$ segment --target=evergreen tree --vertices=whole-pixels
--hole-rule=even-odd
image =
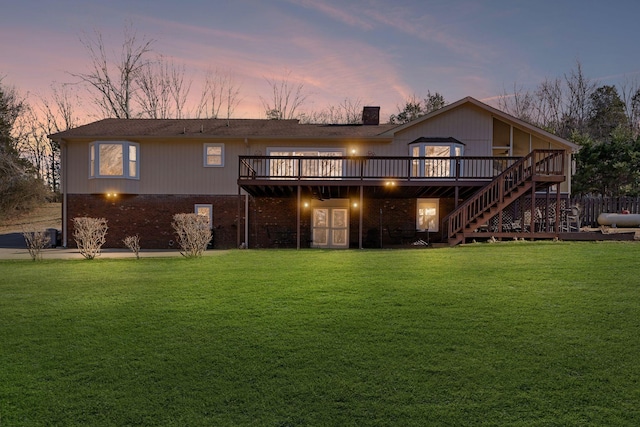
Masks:
[[[15,91],[4,86],[0,79],[0,218],[12,215],[17,211],[30,208],[34,203],[42,201],[47,193],[45,185],[37,179],[34,169],[27,160],[20,157],[16,147],[16,142],[12,136],[13,127],[16,120],[24,109],[23,103],[19,101]]]
[[[582,146],[575,158],[577,170],[573,180],[573,194],[596,194],[606,196],[640,196],[640,138],[633,139],[628,128],[618,127],[611,134],[611,136],[607,142],[597,141],[585,135],[574,135],[574,140]]]
[[[590,100],[591,105],[588,123],[588,130],[590,135],[597,141],[605,141],[610,138],[611,133],[617,128],[622,127],[628,127],[628,119],[625,110],[625,104],[621,99],[615,86],[606,86],[598,87],[591,95]]]

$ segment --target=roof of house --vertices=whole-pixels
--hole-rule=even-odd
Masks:
[[[470,97],[466,97],[410,122],[401,125],[391,124],[367,125],[338,125],[300,124],[298,120],[233,119],[105,119],[48,136],[52,139],[59,140],[78,138],[91,138],[96,139],[172,137],[239,138],[261,139],[270,138],[286,139],[297,138],[322,139],[327,138],[350,138],[391,140],[398,132],[426,121],[466,105],[473,105],[504,121],[527,131],[544,139],[550,140],[576,151],[580,146]]]
[[[49,136],[55,140],[75,138],[159,137],[175,136],[202,137],[272,138],[324,138],[328,137],[375,138],[373,137],[390,138],[380,136],[397,125],[388,124],[376,125],[334,125],[300,124],[298,120],[235,119],[112,119],[101,120]]]
[[[456,109],[466,105],[472,105],[488,112],[494,117],[528,131],[532,134],[538,135],[544,139],[550,140],[567,147],[575,151],[579,149],[578,145],[572,142],[557,136],[538,127],[515,117],[480,101],[472,97],[466,97],[462,99],[439,109],[431,112],[412,121],[391,129],[386,133],[391,136],[405,129]]]

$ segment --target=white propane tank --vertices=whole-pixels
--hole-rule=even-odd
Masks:
[[[597,221],[599,225],[607,226],[611,226],[620,228],[631,227],[636,227],[640,226],[640,214],[629,214],[607,213],[602,213],[598,216]]]

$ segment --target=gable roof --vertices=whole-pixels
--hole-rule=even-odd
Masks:
[[[391,139],[384,133],[397,125],[334,125],[300,124],[298,120],[236,119],[111,119],[102,120],[50,135],[51,139],[58,140],[76,138],[131,138],[160,137],[255,138],[333,138],[339,137],[358,138],[370,138]]]
[[[399,132],[429,120],[433,118],[469,104],[486,111],[495,117],[514,126],[527,130],[528,132],[567,147],[576,152],[580,148],[577,144],[555,135],[540,128],[515,117],[480,101],[472,97],[466,97],[462,99],[437,110],[431,112],[417,119],[388,130],[385,134],[392,136]]]

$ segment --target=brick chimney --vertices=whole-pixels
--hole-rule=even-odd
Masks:
[[[379,121],[380,107],[378,106],[364,106],[363,108],[362,119],[363,125],[379,125]]]

